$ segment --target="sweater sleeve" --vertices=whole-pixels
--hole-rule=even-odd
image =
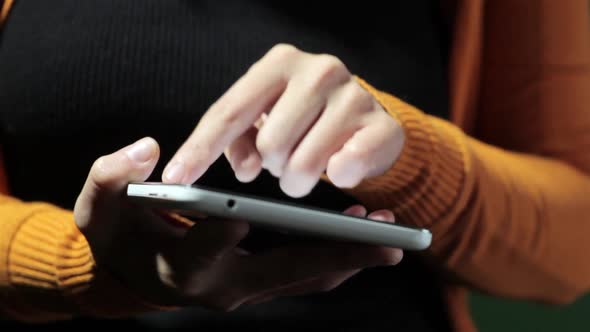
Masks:
[[[351,191],[372,209],[391,208],[402,221],[431,229],[435,235],[428,255],[470,285],[495,295],[554,303],[568,303],[590,289],[590,263],[585,254],[590,251],[590,153],[590,28],[587,0],[547,1],[493,1],[487,6],[484,48],[485,57],[480,103],[475,132],[479,139],[468,136],[451,123],[426,115],[408,104],[361,81],[391,115],[401,122],[406,133],[407,142],[401,156],[387,173],[365,181]]]
[[[25,203],[11,197],[3,195],[0,200],[0,309],[11,318],[31,322],[49,321],[69,318],[73,316],[88,316],[114,318],[158,309],[133,294],[102,270],[97,268],[89,245],[74,223],[72,212],[41,202]]]

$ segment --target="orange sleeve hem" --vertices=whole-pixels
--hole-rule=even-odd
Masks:
[[[142,300],[105,272],[97,268],[87,241],[77,228],[71,212],[43,203],[24,203],[7,198],[11,201],[0,205],[0,214],[8,220],[0,226],[0,286],[3,290],[2,295],[3,310],[16,319],[32,322],[66,319],[73,316],[90,316],[111,318],[128,316],[133,314],[166,309]]]
[[[443,219],[460,205],[461,193],[470,187],[468,175],[469,163],[463,133],[457,128],[448,122],[426,115],[414,107],[391,95],[379,91],[358,77],[359,83],[372,94],[388,113],[400,122],[406,135],[406,141],[401,154],[392,167],[383,175],[367,179],[351,191],[372,210],[386,208],[392,209],[400,221],[406,221],[416,226],[432,229],[436,246],[439,241],[440,232],[436,231],[442,226],[435,222]]]
[[[429,228],[433,234],[433,245],[428,249],[429,257],[467,284],[493,295],[552,303],[568,303],[590,290],[590,265],[577,253],[590,251],[590,243],[580,235],[590,233],[590,223],[580,222],[579,217],[590,214],[590,176],[560,160],[529,154],[513,152],[489,145],[467,136],[457,127],[446,121],[427,115],[397,98],[380,91],[360,79],[360,83],[375,97],[385,110],[401,123],[406,137],[405,146],[393,167],[382,175],[367,179],[358,186],[348,191],[371,209],[391,209],[402,223]]]

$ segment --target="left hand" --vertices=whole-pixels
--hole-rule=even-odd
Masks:
[[[325,171],[332,184],[342,188],[354,187],[364,179],[385,172],[399,156],[405,140],[402,128],[356,80],[343,63],[334,56],[305,53],[289,45],[277,45],[255,64],[218,100],[207,111],[192,134],[177,152],[165,169],[163,176],[163,182],[189,184],[195,182],[221,154],[225,153],[238,179],[243,182],[253,181],[264,167],[280,180],[281,189],[288,195],[295,197],[304,196],[310,192]]]

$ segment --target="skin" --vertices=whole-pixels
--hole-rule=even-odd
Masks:
[[[378,175],[390,168],[399,155],[404,143],[404,133],[398,122],[386,113],[371,95],[359,85],[343,63],[337,58],[330,55],[305,53],[289,45],[277,45],[255,64],[207,111],[190,136],[180,148],[165,169],[162,180],[168,183],[194,183],[224,151],[238,179],[245,182],[254,180],[263,167],[280,179],[280,186],[285,193],[293,197],[301,197],[309,193],[325,171],[332,184],[342,188],[352,188],[365,178]]]
[[[292,296],[332,290],[364,268],[399,264],[404,254],[400,249],[327,241],[282,247],[259,253],[249,253],[239,247],[239,243],[248,233],[248,223],[238,220],[202,219],[191,227],[178,227],[165,212],[142,209],[123,200],[127,182],[147,180],[159,160],[159,148],[156,141],[148,137],[96,160],[75,205],[74,214],[76,224],[88,240],[98,265],[147,299],[161,305],[199,305],[228,312],[242,305],[264,302],[283,296]],[[280,179],[281,190],[294,197],[303,196],[310,192],[323,173],[338,187],[351,187],[368,177],[380,174],[389,168],[398,157],[404,142],[403,130],[356,81],[343,64],[333,56],[308,54],[288,45],[279,45],[273,48],[225,93],[204,115],[193,132],[168,164],[163,175],[163,182],[193,184],[224,152],[240,181],[252,181],[264,168]],[[392,211],[380,210],[368,214],[364,207],[356,205],[344,210],[346,214],[394,223]]]

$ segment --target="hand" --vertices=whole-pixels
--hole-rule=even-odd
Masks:
[[[238,179],[244,182],[254,180],[263,167],[280,179],[280,186],[285,193],[293,197],[300,197],[309,193],[325,171],[332,183],[339,187],[353,187],[365,178],[378,175],[389,169],[399,155],[404,143],[404,133],[397,121],[387,114],[371,95],[362,88],[340,60],[330,55],[316,55],[303,52],[289,45],[278,45],[273,48],[227,91],[204,115],[191,135],[168,164],[163,175],[163,182],[190,184],[197,180],[224,151]]]
[[[176,220],[164,214],[134,206],[123,198],[128,182],[145,181],[153,170],[159,157],[158,145],[153,139],[145,138],[112,154],[99,158],[94,164],[75,205],[74,216],[77,225],[89,242],[99,269],[109,272],[141,296],[158,305],[198,305],[221,310],[232,310],[243,304],[259,302],[281,296],[305,294],[332,289],[362,269],[377,266],[397,264],[402,258],[402,251],[398,249],[326,241],[312,246],[287,246],[252,255],[240,249],[238,245],[248,232],[248,224],[242,221],[209,219],[199,220],[192,227],[170,221]],[[393,222],[393,214],[385,209],[371,213],[368,218]],[[365,216],[366,212],[362,206],[353,206],[345,212],[351,215]]]

